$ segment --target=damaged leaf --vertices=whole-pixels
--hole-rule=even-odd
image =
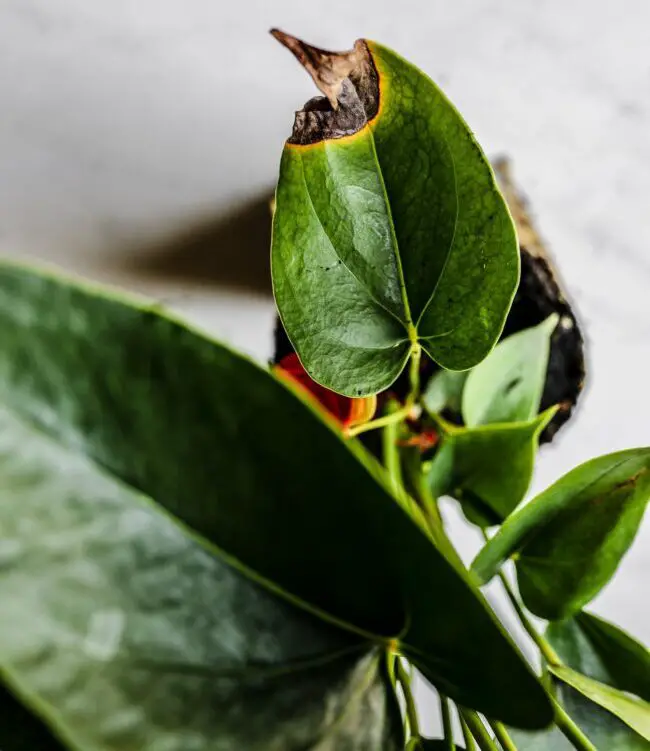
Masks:
[[[388,387],[399,376],[414,346],[420,345],[442,367],[460,371],[481,362],[498,339],[518,282],[519,257],[513,224],[489,165],[466,124],[435,84],[395,53],[375,43],[360,39],[349,53],[331,53],[311,47],[277,30],[274,35],[294,52],[326,96],[313,99],[299,112],[282,156],[273,226],[272,271],[275,296],[285,330],[308,372],[318,383],[350,396],[370,395]]]

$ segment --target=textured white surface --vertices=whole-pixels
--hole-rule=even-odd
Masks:
[[[589,344],[590,384],[577,419],[541,457],[534,488],[541,488],[580,461],[603,452],[650,443],[648,377],[650,362],[650,6],[647,0],[551,0],[359,1],[333,0],[324,5],[293,0],[183,0],[115,0],[106,4],[81,0],[3,0],[0,11],[0,253],[48,260],[92,277],[126,285],[166,300],[207,328],[262,359],[269,354],[273,306],[257,268],[265,259],[263,205],[224,228],[224,220],[244,204],[262,200],[274,182],[281,145],[291,126],[292,112],[314,93],[309,79],[266,32],[274,24],[328,48],[346,48],[359,35],[377,39],[413,60],[445,88],[490,154],[508,153],[583,320]],[[647,577],[650,570],[650,527],[647,523],[616,578],[597,601],[595,608],[650,642]],[[199,259],[194,279],[162,273],[155,259],[172,255],[180,265]],[[453,528],[466,556],[479,544],[474,534],[456,521]],[[204,234],[201,245],[184,236],[195,228]]]

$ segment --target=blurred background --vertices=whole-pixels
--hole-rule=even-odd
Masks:
[[[113,0],[110,4],[80,0],[1,0],[0,13],[0,254],[48,261],[86,276],[138,290],[177,310],[208,331],[263,360],[270,357],[274,311],[268,274],[269,204],[282,145],[291,128],[294,111],[316,92],[306,73],[266,32],[275,25],[325,48],[346,49],[361,35],[394,48],[432,76],[460,109],[489,155],[507,155],[584,326],[589,356],[588,386],[576,417],[541,454],[532,491],[542,488],[579,462],[605,452],[650,443],[650,213],[650,4],[645,0],[563,0],[337,1],[319,4],[290,0]],[[650,524],[646,523],[617,576],[592,608],[650,643],[650,610],[647,603],[650,568]],[[468,560],[481,543],[448,507],[453,534]]]

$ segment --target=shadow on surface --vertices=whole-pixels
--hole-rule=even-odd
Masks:
[[[245,290],[271,296],[270,261],[271,217],[269,203],[272,195],[270,191],[235,208],[230,214],[185,229],[170,237],[161,239],[133,252],[121,263],[122,268],[139,277],[198,281],[204,284]]]

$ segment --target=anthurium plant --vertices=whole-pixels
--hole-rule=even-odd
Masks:
[[[647,749],[650,742],[650,654],[635,638],[585,609],[614,574],[639,528],[650,493],[650,448],[636,448],[589,460],[525,503],[537,449],[568,419],[582,382],[582,343],[578,323],[505,179],[499,188],[493,170],[465,122],[436,85],[397,53],[362,39],[347,53],[326,52],[274,31],[308,71],[322,94],[300,109],[282,155],[273,219],[272,277],[279,318],[272,366],[260,366],[148,303],[39,269],[0,263],[0,750],[7,751],[323,751]],[[480,591],[494,577],[499,578],[540,658],[529,665]],[[486,539],[469,570],[456,552],[440,513],[439,498],[452,498]],[[441,738],[426,738],[410,685],[416,670],[439,695]],[[549,623],[538,631],[531,614]],[[503,571],[514,564],[516,584]]]

